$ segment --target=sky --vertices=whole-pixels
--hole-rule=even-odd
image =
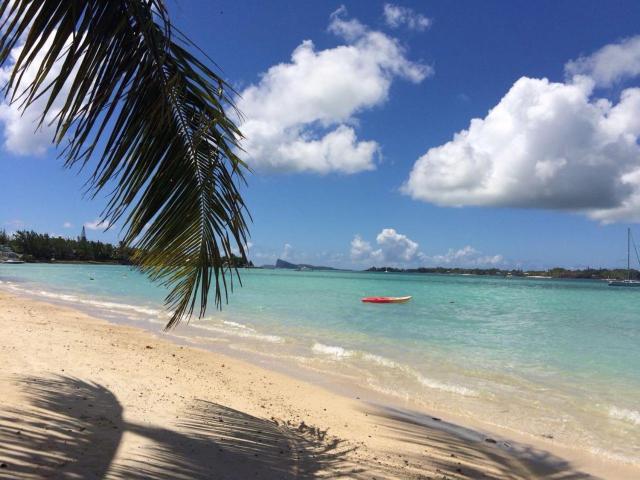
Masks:
[[[626,228],[631,226],[640,241],[640,7],[638,1],[404,1],[400,2],[252,1],[168,1],[173,22],[215,60],[223,75],[237,89],[245,160],[253,168],[243,192],[252,216],[249,256],[257,265],[274,263],[276,259],[349,268],[376,266],[441,266],[523,268],[626,266]],[[65,170],[51,143],[51,130],[33,131],[38,106],[23,115],[5,101],[0,106],[0,227],[10,231],[26,228],[63,236],[77,236],[84,224],[89,238],[117,242],[120,225],[105,231],[100,216],[106,197],[87,195],[85,185],[89,171]],[[0,71],[0,81],[10,72],[10,63]]]

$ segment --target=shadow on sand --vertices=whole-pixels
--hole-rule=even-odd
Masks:
[[[69,377],[59,376],[52,378],[22,378],[18,380],[26,393],[25,408],[18,410],[0,410],[0,478],[23,479],[48,478],[178,479],[323,478],[327,472],[348,477],[358,473],[343,459],[350,450],[336,439],[327,439],[325,433],[303,425],[296,428],[249,415],[214,403],[203,401],[195,401],[177,421],[174,429],[132,423],[123,420],[123,408],[112,392],[100,385]],[[114,460],[124,435],[142,436],[141,447],[128,457],[129,451]]]
[[[379,435],[393,438],[406,446],[401,459],[391,464],[367,459],[337,439],[328,437],[326,433],[302,424],[296,427],[257,417],[214,403],[198,400],[187,406],[173,425],[162,427],[126,421],[123,417],[123,407],[113,393],[102,385],[64,376],[49,377],[17,378],[25,394],[24,406],[17,410],[0,407],[0,478],[21,479],[52,478],[77,479],[93,478],[130,479],[309,479],[314,478],[391,479],[395,478],[434,479],[583,480],[593,478],[572,468],[568,462],[549,453],[526,446],[500,441],[489,441],[477,432],[438,420],[420,413],[384,407],[366,406],[365,411],[378,426]],[[388,452],[387,458],[398,457],[397,452]],[[117,456],[124,439],[126,445]],[[431,476],[424,469],[437,472]]]
[[[476,431],[458,426],[424,414],[408,410],[374,406],[369,406],[365,410],[384,430],[384,434],[413,447],[417,447],[430,457],[430,462],[437,470],[438,478],[456,479],[461,478],[483,479],[520,480],[550,479],[557,480],[598,480],[591,475],[575,470],[569,462],[548,452],[513,442],[498,441],[487,437]]]

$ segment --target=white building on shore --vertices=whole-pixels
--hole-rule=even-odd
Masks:
[[[21,256],[12,251],[10,247],[6,245],[0,245],[0,263],[24,263],[21,258]]]

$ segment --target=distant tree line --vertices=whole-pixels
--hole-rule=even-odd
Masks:
[[[24,261],[31,262],[69,261],[92,262],[103,262],[125,264],[130,264],[134,250],[121,244],[117,246],[109,243],[87,240],[84,227],[81,234],[78,238],[67,238],[25,230],[21,230],[9,235],[4,230],[0,231],[0,245],[7,245],[16,253],[20,255]]]
[[[71,262],[94,262],[123,264],[127,265],[133,263],[135,248],[126,247],[121,241],[118,245],[97,241],[91,241],[87,240],[84,226],[78,238],[67,238],[25,230],[17,231],[10,235],[4,230],[0,230],[0,246],[7,246],[14,252],[21,256],[22,260],[29,262],[50,262],[54,261]],[[253,267],[253,263],[239,256],[232,255],[230,260],[223,260],[228,265],[236,268],[247,267]]]
[[[483,275],[524,277],[531,276],[541,276],[554,278],[571,279],[627,279],[628,273],[626,269],[596,269],[592,268],[572,270],[558,267],[547,270],[532,271],[534,270],[525,271],[517,269],[507,270],[495,268],[455,268],[435,267],[431,268],[425,267],[406,269],[390,267],[371,267],[365,271],[372,272],[420,273],[435,274],[462,274]],[[631,271],[631,279],[640,280],[640,271],[633,269]]]
[[[602,268],[598,269],[591,268],[574,270],[557,267],[544,271],[528,271],[528,275],[540,275],[549,276],[553,278],[580,279],[627,279],[628,275],[628,271],[625,269],[606,269]],[[631,279],[636,280],[640,279],[640,271],[631,268],[630,275]]]

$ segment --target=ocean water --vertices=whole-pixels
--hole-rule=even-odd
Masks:
[[[275,363],[372,390],[430,408],[479,419],[494,425],[593,452],[620,462],[640,464],[640,289],[610,288],[605,282],[463,276],[422,275],[349,272],[306,272],[274,270],[245,270],[241,272],[243,288],[236,288],[221,313],[212,308],[206,318],[195,320],[172,333],[187,342]],[[168,318],[162,303],[166,291],[127,267],[118,266],[25,264],[0,266],[0,288],[83,308],[114,321],[133,323],[158,331]],[[374,295],[413,295],[411,303],[392,305],[362,304],[359,298]]]

